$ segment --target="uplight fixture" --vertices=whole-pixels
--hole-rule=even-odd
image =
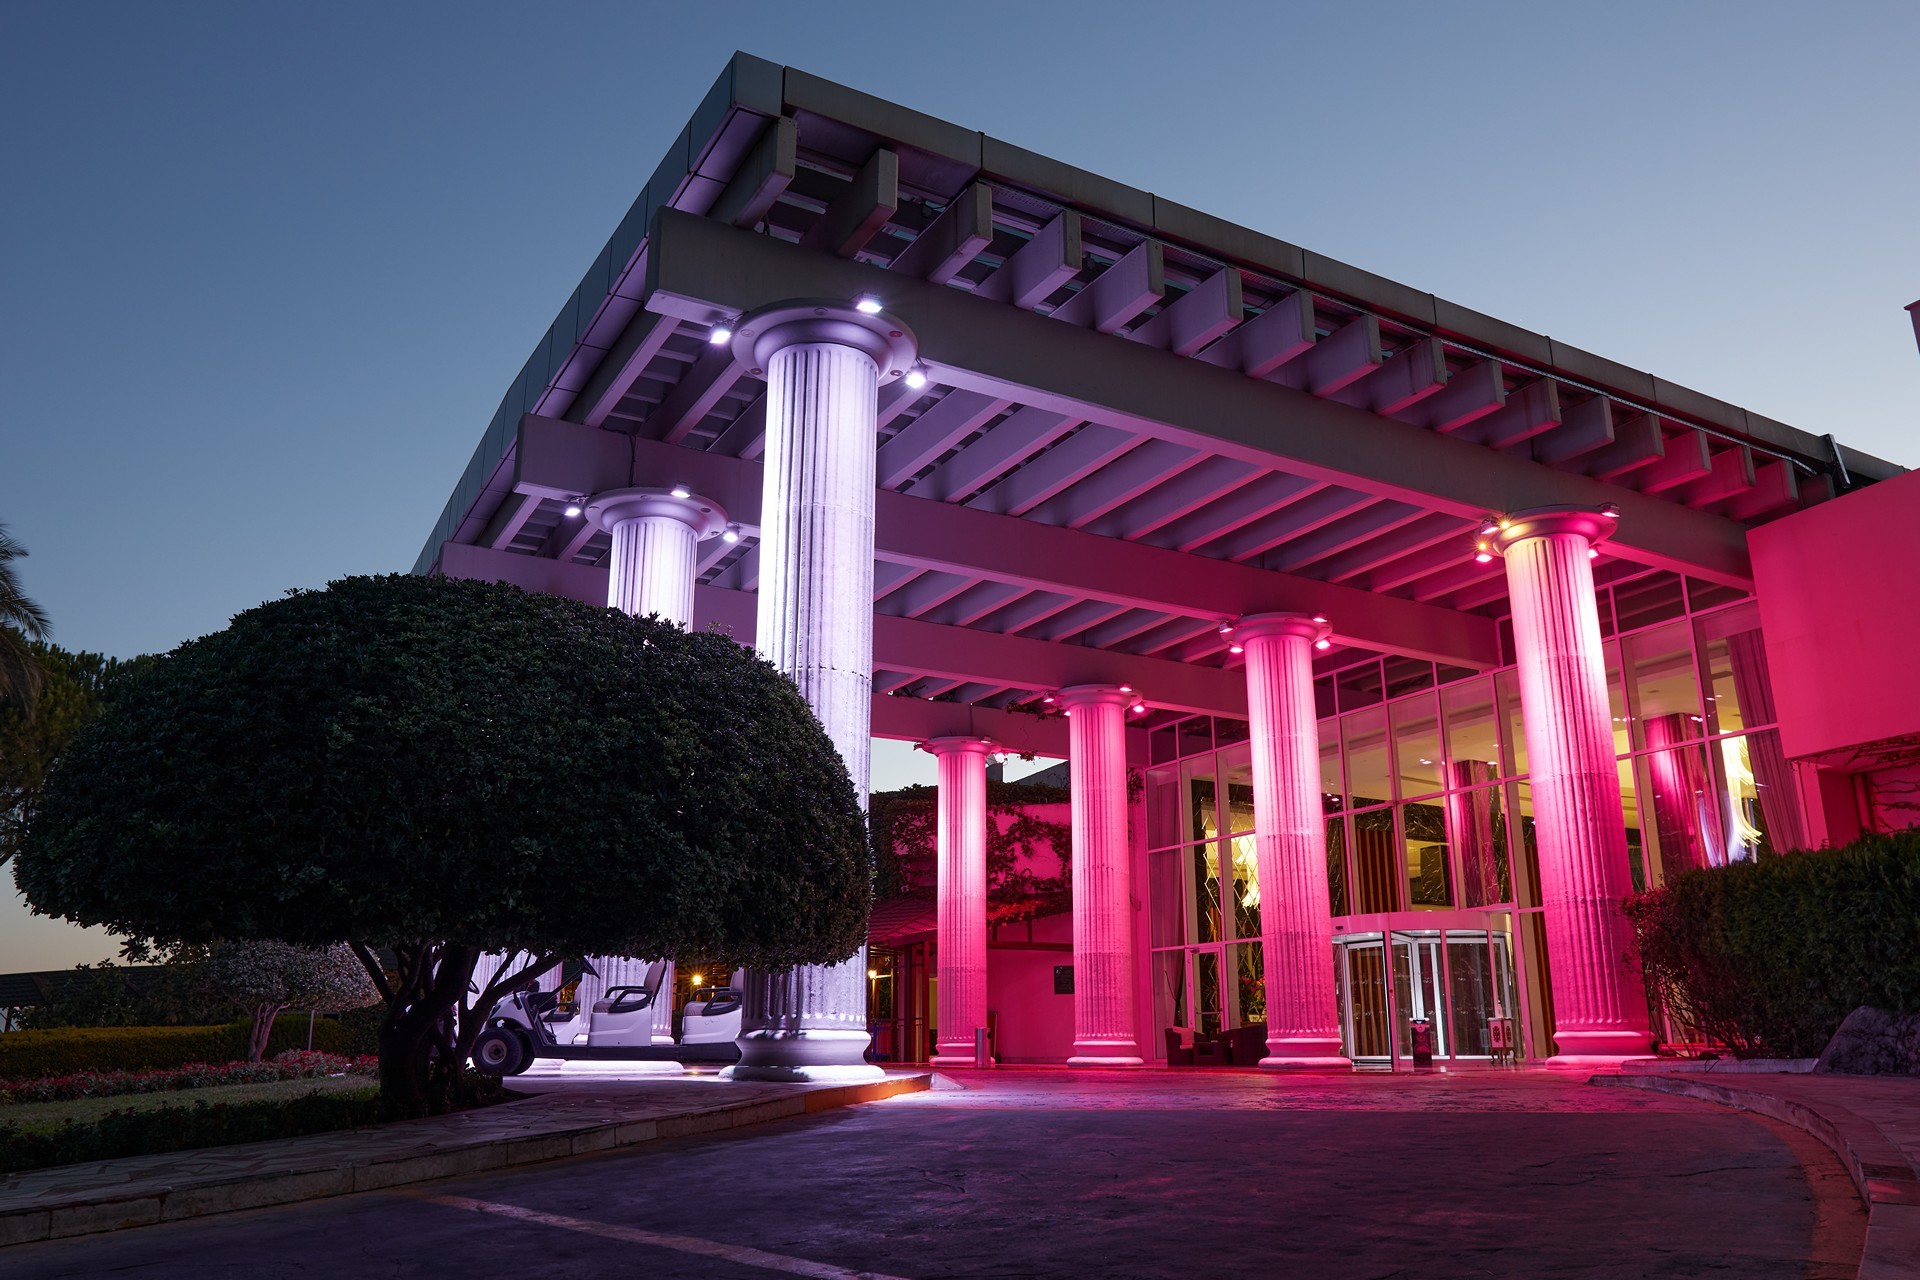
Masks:
[[[1324,651],[1331,648],[1331,641],[1323,637],[1315,642],[1315,649]]]
[[[686,499],[691,497],[691,489],[685,484],[676,483],[670,490],[671,496],[677,499]]]
[[[565,509],[564,513],[567,518],[577,518],[583,514],[583,507],[576,501],[568,504]]]
[[[855,299],[855,307],[858,312],[867,315],[877,315],[882,311],[883,305],[878,298],[870,294],[865,294]]]
[[[1494,558],[1490,552],[1482,550],[1477,552],[1474,558],[1475,562],[1483,564],[1491,562]]]
[[[737,543],[740,538],[740,534],[736,526],[729,525],[721,535],[723,542],[730,544]]]
[[[1244,653],[1244,646],[1238,643],[1234,643],[1229,645],[1229,652],[1236,655]]]
[[[1590,547],[1587,552],[1589,559],[1597,559],[1599,552],[1597,548]]]
[[[712,327],[709,334],[708,340],[711,345],[720,346],[727,344],[733,338],[733,330],[725,324],[719,324]]]
[[[923,388],[927,385],[928,379],[924,371],[916,366],[908,370],[904,379],[906,385],[911,389],[918,390]]]
[[[1228,635],[1232,633],[1235,628],[1232,620],[1222,620],[1218,625],[1217,630],[1220,635]]]

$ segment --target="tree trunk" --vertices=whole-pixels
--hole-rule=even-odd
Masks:
[[[285,1006],[277,1004],[262,1004],[253,1008],[247,1055],[247,1062],[262,1062],[269,1043],[272,1029],[278,1014]]]

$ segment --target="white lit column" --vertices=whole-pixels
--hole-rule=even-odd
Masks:
[[[923,745],[937,760],[937,871],[938,1037],[932,1065],[969,1066],[975,1065],[975,1031],[986,1026],[987,980],[986,847],[987,843],[986,756],[992,744],[978,737],[951,736],[933,739]]]
[[[906,372],[914,358],[913,338],[899,322],[877,311],[842,304],[802,302],[777,306],[741,319],[734,338],[735,357],[768,382],[756,646],[775,667],[793,678],[842,756],[864,805],[869,783],[871,709],[875,453],[878,385]],[[882,1071],[864,1060],[868,1044],[865,943],[840,963],[747,974],[740,1060],[730,1074],[739,1079],[839,1081],[880,1078]]]
[[[1490,537],[1505,558],[1539,853],[1541,886],[1559,1055],[1550,1062],[1573,1065],[1649,1054],[1650,1042],[1644,993],[1627,962],[1631,931],[1619,908],[1631,880],[1591,561],[1592,548],[1612,531],[1616,519],[1608,513],[1552,507],[1510,515]]]
[[[721,533],[728,523],[725,511],[717,503],[681,488],[634,487],[598,493],[586,505],[585,516],[610,535],[608,606],[633,616],[654,616],[685,629],[692,625],[698,543]],[[601,976],[592,983],[592,996],[617,985],[639,985],[650,962],[622,957],[594,957]],[[653,1043],[672,1045],[674,973],[670,960],[654,1003]]]
[[[1352,1064],[1342,1055],[1333,978],[1324,812],[1320,789],[1318,737],[1312,670],[1313,647],[1328,635],[1328,625],[1304,614],[1274,613],[1243,618],[1233,636],[1245,651],[1267,1020],[1267,1055],[1259,1065],[1272,1069],[1345,1068]]]
[[[1143,1061],[1135,1040],[1132,902],[1128,832],[1124,716],[1135,699],[1131,692],[1115,685],[1080,685],[1062,690],[1057,698],[1069,717],[1075,1036],[1069,1066],[1139,1066]]]

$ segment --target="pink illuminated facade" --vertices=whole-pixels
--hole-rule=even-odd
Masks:
[[[794,678],[864,791],[873,737],[919,742],[937,758],[937,856],[876,913],[874,949],[829,965],[747,976],[742,1078],[861,1079],[879,1058],[972,1065],[981,1031],[995,1060],[1112,1068],[1219,1064],[1314,1070],[1394,1068],[1429,1049],[1442,1064],[1616,1061],[1673,1037],[1633,976],[1620,899],[1681,871],[1817,847],[1920,812],[1920,694],[1904,652],[1920,628],[1913,476],[1858,451],[1172,202],[744,54],[733,60],[512,385],[421,555],[417,571],[499,580],[732,634]],[[987,767],[996,750],[1064,760],[1062,788],[1020,801],[1070,830],[1070,858],[1017,845]],[[1064,890],[1023,911],[1005,886],[1058,883]]]

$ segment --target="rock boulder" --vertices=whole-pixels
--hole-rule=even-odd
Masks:
[[[1848,1015],[1818,1059],[1814,1072],[1857,1075],[1880,1075],[1887,1074],[1920,1076],[1920,1013],[1900,1014],[1863,1005]]]

